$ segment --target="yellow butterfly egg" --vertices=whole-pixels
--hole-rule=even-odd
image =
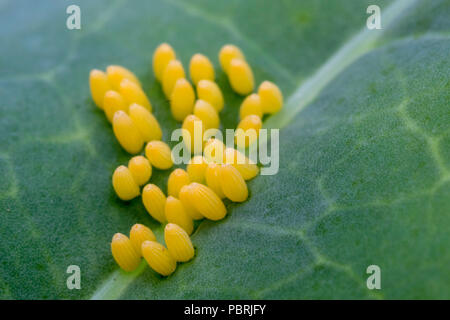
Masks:
[[[171,196],[169,196],[166,201],[165,210],[166,220],[170,223],[174,223],[178,225],[182,228],[189,234],[191,234],[194,228],[192,219],[186,212],[180,200]]]
[[[154,140],[160,140],[162,137],[162,131],[158,121],[152,113],[145,108],[140,105],[134,103],[129,106],[129,115],[137,127],[144,141],[147,142]]]
[[[221,164],[224,160],[224,152],[226,148],[222,141],[219,140],[215,138],[212,138],[207,141],[205,145],[203,154],[207,161],[208,162],[213,162]]]
[[[205,218],[212,220],[219,220],[224,218],[227,212],[225,206],[222,201],[216,193],[211,189],[205,185],[194,182],[190,184],[191,188],[190,193],[191,191],[190,198],[191,202],[197,211],[201,213]]]
[[[128,105],[124,98],[123,98],[121,94],[113,90],[108,90],[105,94],[103,100],[103,108],[106,116],[109,122],[112,122],[115,112],[121,110],[125,112],[128,112]]]
[[[141,257],[135,249],[132,243],[128,237],[120,233],[116,233],[112,238],[111,247],[112,254],[115,260],[120,267],[125,271],[130,272],[136,269],[139,265],[141,261]]]
[[[183,131],[182,133],[183,141],[188,149],[191,153],[195,153],[197,154],[202,152],[203,148],[203,140],[204,126],[200,118],[194,115],[188,115],[184,120],[182,126]]]
[[[125,166],[121,165],[115,169],[112,179],[113,188],[120,199],[127,201],[139,196],[140,192],[139,187],[134,178],[130,170]]]
[[[260,118],[262,118],[263,114],[262,110],[261,99],[258,94],[251,94],[245,98],[240,107],[240,118],[241,120],[245,118],[246,116],[251,115],[255,115],[259,117]]]
[[[204,125],[205,129],[205,130],[210,129],[218,129],[220,125],[220,121],[219,116],[215,108],[209,103],[201,99],[196,101],[194,108],[194,115],[201,119]]]
[[[146,241],[142,243],[142,249],[141,247],[142,254],[145,259],[150,267],[156,272],[164,276],[168,276],[174,272],[176,268],[176,262],[167,249],[162,245],[154,241]]]
[[[195,99],[195,93],[193,88],[191,84],[184,78],[179,78],[176,82],[171,94],[170,103],[171,112],[176,121],[184,121],[185,117],[192,113],[194,107]]]
[[[224,105],[224,100],[222,92],[218,85],[213,81],[204,79],[198,82],[196,87],[197,91],[197,98],[203,100],[209,103],[215,108],[218,113],[223,109]]]
[[[144,107],[151,112],[152,108],[150,101],[140,86],[126,78],[121,81],[119,89],[120,94],[121,94],[129,105],[135,103]]]
[[[141,224],[134,224],[130,231],[130,239],[137,253],[139,253],[142,257],[141,247],[143,242],[146,241],[156,241],[156,238],[154,234],[151,229]]]
[[[228,73],[228,71],[230,67],[231,60],[236,58],[239,59],[245,60],[244,54],[242,52],[237,46],[229,44],[227,44],[222,47],[219,53],[219,60],[222,68],[225,73]]]
[[[220,185],[223,192],[227,198],[234,202],[241,202],[245,201],[248,197],[248,189],[245,181],[242,176],[237,169],[233,166],[229,164],[222,164],[219,171],[220,179]]]
[[[158,221],[162,223],[166,222],[165,213],[165,209],[166,197],[159,187],[153,184],[147,184],[144,188],[142,192],[142,199],[144,206],[149,214]]]
[[[170,147],[165,143],[161,141],[154,140],[147,143],[145,150],[145,156],[150,160],[151,165],[161,170],[167,170],[173,166],[171,151]]]
[[[258,93],[261,99],[262,109],[263,113],[268,113],[270,114],[278,112],[282,108],[283,102],[283,96],[280,89],[273,83],[269,81],[265,81],[260,84],[258,89]]]
[[[241,120],[237,128],[245,131],[249,129],[253,129],[257,131],[259,131],[262,127],[262,122],[260,117],[256,115],[251,115],[248,115]]]
[[[257,165],[243,154],[239,151],[233,148],[226,148],[224,154],[224,162],[232,165],[240,172],[244,180],[249,180],[255,177],[259,173],[259,169]]]
[[[154,53],[152,62],[153,68],[154,73],[157,80],[161,82],[162,81],[163,73],[169,62],[176,59],[176,55],[174,50],[173,49],[170,45],[166,43],[161,43],[156,49]]]
[[[262,127],[262,122],[260,118],[256,115],[248,115],[240,121],[237,128],[235,136],[236,143],[238,147],[243,148],[248,146],[256,141],[259,135],[260,130]]]
[[[165,242],[169,251],[171,255],[176,261],[181,262],[186,262],[190,260],[194,257],[195,252],[190,238],[187,232],[177,224],[170,223],[165,226],[164,233]]]
[[[192,158],[189,162],[187,166],[187,172],[189,176],[189,178],[192,182],[196,182],[203,183],[205,180],[205,171],[207,166],[207,162],[205,158],[201,155],[197,155]]]
[[[119,110],[114,114],[113,121],[113,130],[116,137],[121,146],[128,152],[134,154],[141,152],[144,141],[136,125],[127,114],[123,111]]]
[[[215,76],[214,72],[214,68],[210,60],[205,56],[201,54],[196,54],[192,56],[189,67],[190,71],[190,75],[191,79],[196,86],[199,81],[205,79],[213,81]]]
[[[136,156],[132,158],[131,158],[128,163],[128,168],[130,171],[133,177],[135,182],[140,186],[144,185],[150,179],[152,172],[152,168],[149,161],[143,156]]]
[[[222,199],[226,197],[222,190],[220,182],[220,177],[219,175],[221,166],[219,164],[211,162],[212,163],[208,163],[208,165],[205,171],[205,178],[207,186],[213,190],[218,196],[218,197]]]
[[[114,90],[118,90],[123,79],[127,79],[131,81],[137,85],[137,86],[141,87],[141,85],[137,77],[129,70],[124,67],[116,65],[111,65],[107,67],[106,71],[108,79],[109,82],[114,89]]]
[[[179,198],[182,203],[186,213],[194,220],[199,220],[204,218],[204,217],[195,207],[192,202],[191,187],[190,185],[184,185],[180,190],[179,194]]]
[[[170,99],[172,92],[173,89],[177,80],[181,78],[186,78],[185,74],[184,69],[180,61],[176,60],[171,60],[167,65],[167,66],[164,70],[163,74],[162,83],[163,91],[165,95],[168,99]]]
[[[168,182],[168,195],[178,198],[179,198],[179,193],[182,187],[186,185],[190,184],[191,181],[190,181],[188,173],[184,170],[179,168],[177,168],[169,175]]]
[[[228,75],[231,87],[237,93],[241,95],[248,95],[253,91],[254,87],[254,78],[253,73],[250,67],[246,61],[241,59],[233,58],[230,63]]]
[[[100,109],[103,109],[103,102],[104,96],[107,91],[111,89],[111,86],[108,80],[106,73],[100,70],[94,69],[90,72],[89,80],[91,95],[94,102]]]

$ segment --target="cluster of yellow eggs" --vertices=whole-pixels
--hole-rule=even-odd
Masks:
[[[120,267],[126,271],[133,271],[138,267],[141,261],[142,256],[153,269],[160,274],[166,276],[175,271],[177,262],[185,262],[191,260],[194,256],[194,248],[190,239],[186,232],[178,225],[169,223],[165,226],[164,233],[165,241],[167,248],[157,242],[156,238],[151,229],[141,224],[136,224],[130,229],[130,237],[117,232],[113,237],[111,245],[112,255]]]
[[[164,234],[166,247],[158,243],[153,233],[148,227],[138,224],[132,227],[129,238],[119,232],[113,236],[111,248],[114,259],[124,271],[136,270],[143,256],[151,268],[165,277],[175,271],[177,262],[186,262],[194,257],[194,249],[189,236],[194,230],[194,220],[204,219],[217,220],[223,219],[227,212],[223,199],[227,198],[234,202],[244,202],[248,197],[247,181],[259,174],[258,166],[237,149],[224,146],[223,141],[213,138],[203,142],[203,131],[209,129],[218,129],[220,125],[219,113],[224,107],[224,100],[220,87],[214,82],[215,74],[213,65],[207,57],[196,53],[191,59],[189,66],[190,77],[195,87],[187,80],[182,63],[176,57],[175,51],[169,44],[163,43],[155,51],[153,57],[153,70],[156,78],[161,84],[163,92],[169,100],[172,115],[190,135],[189,139],[183,138],[186,146],[193,156],[185,170],[178,168],[172,171],[168,179],[167,197],[159,187],[148,182],[152,174],[152,167],[162,170],[173,168],[171,148],[162,139],[161,127],[152,113],[152,104],[143,90],[137,77],[129,70],[120,66],[108,66],[106,71],[92,70],[90,74],[90,85],[92,97],[97,106],[104,110],[106,117],[112,124],[114,133],[120,145],[131,154],[141,153],[145,144],[145,155],[132,156],[127,166],[121,165],[114,171],[112,179],[113,188],[120,199],[127,201],[141,195],[143,204],[150,215],[161,223],[166,223]],[[220,65],[228,77],[231,87],[236,93],[246,96],[240,107],[240,121],[237,128],[235,143],[240,148],[248,147],[258,137],[263,115],[279,111],[283,103],[282,93],[273,82],[263,81],[255,94],[253,72],[241,50],[233,45],[224,45],[219,53]],[[201,155],[195,149],[195,140],[201,139]],[[194,137],[196,124],[200,124],[200,137]],[[248,134],[249,130],[256,132],[252,140]]]

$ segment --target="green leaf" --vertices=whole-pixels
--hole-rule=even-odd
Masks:
[[[6,299],[91,298],[156,299],[179,298],[274,298],[278,299],[319,298],[450,298],[449,254],[450,160],[450,59],[450,15],[447,0],[344,1],[252,1],[164,0],[140,1],[81,1],[82,30],[66,29],[66,8],[71,2],[46,0],[29,10],[29,2],[0,1],[0,57],[0,214],[0,297]],[[286,104],[281,112],[265,120],[266,128],[280,128],[280,171],[274,176],[259,176],[249,182],[250,198],[243,204],[227,204],[229,215],[221,222],[201,221],[192,237],[196,250],[195,260],[179,265],[172,277],[161,278],[143,263],[139,269],[129,275],[119,270],[110,253],[110,239],[115,232],[128,233],[134,222],[150,226],[163,242],[162,227],[148,215],[139,198],[127,203],[118,200],[110,184],[113,169],[131,157],[120,148],[104,115],[91,101],[88,84],[89,70],[119,63],[137,73],[154,106],[154,113],[162,125],[165,142],[180,124],[172,119],[167,102],[150,69],[151,53],[163,40],[172,44],[186,68],[193,53],[200,52],[210,57],[217,69],[217,82],[225,93],[226,107],[220,116],[224,128],[236,127],[241,97],[232,92],[216,56],[223,43],[234,43],[243,49],[254,71],[258,83],[266,79],[276,82],[285,94]],[[369,31],[365,27],[367,5],[378,4],[382,10],[382,30]],[[381,290],[366,289],[367,268],[372,263],[381,267]],[[67,266],[78,265],[81,269],[81,290],[67,290]],[[151,181],[166,190],[169,171],[154,171]]]

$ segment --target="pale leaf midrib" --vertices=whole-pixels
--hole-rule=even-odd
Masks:
[[[382,22],[382,30],[369,30],[366,26],[358,33],[354,36],[334,54],[312,75],[308,78],[287,98],[283,110],[267,119],[263,126],[267,128],[283,128],[293,120],[295,116],[313,101],[326,86],[351,64],[374,47],[377,41],[383,34],[396,20],[402,13],[415,4],[419,0],[397,0],[387,8],[381,12]]]

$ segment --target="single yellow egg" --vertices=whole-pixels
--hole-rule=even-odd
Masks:
[[[245,60],[244,54],[242,52],[237,46],[229,44],[227,44],[222,47],[219,53],[219,60],[222,68],[225,73],[228,73],[228,71],[230,67],[231,60],[236,58],[239,59]]]
[[[186,262],[190,260],[194,257],[195,252],[190,238],[187,232],[177,224],[170,223],[165,226],[164,233],[165,242],[170,253],[173,258],[177,261],[182,262]]]
[[[169,196],[166,201],[165,210],[166,220],[170,223],[174,223],[178,225],[185,230],[188,234],[192,234],[194,228],[192,219],[186,212],[180,200],[171,196]]]
[[[161,141],[154,140],[147,143],[145,150],[145,156],[150,160],[151,165],[161,170],[167,170],[173,166],[171,151],[170,147],[165,143]]]
[[[206,142],[203,153],[204,156],[207,160],[207,162],[212,162],[221,164],[224,160],[224,152],[226,148],[223,142],[222,141],[215,138],[211,138]]]
[[[106,71],[108,79],[109,82],[114,90],[119,90],[120,86],[121,83],[123,79],[127,79],[133,82],[140,87],[141,87],[141,85],[137,77],[129,70],[124,67],[117,65],[111,65],[107,67]]]
[[[197,155],[192,158],[189,162],[187,166],[187,172],[189,176],[190,181],[195,182],[203,183],[205,180],[205,171],[207,166],[207,162],[205,158],[201,155]]]
[[[89,80],[91,95],[94,102],[100,109],[103,109],[103,101],[105,93],[109,90],[111,90],[111,86],[108,80],[106,73],[100,70],[94,69],[90,72]]]
[[[140,105],[134,103],[129,106],[129,115],[137,127],[144,141],[147,142],[154,140],[160,140],[162,137],[162,131],[158,121],[152,113],[145,108]]]
[[[173,49],[170,45],[166,43],[161,43],[156,49],[154,53],[152,62],[154,74],[155,74],[155,78],[160,82],[162,81],[163,73],[169,62],[176,59],[176,55],[174,50]]]
[[[180,189],[179,196],[180,201],[181,201],[186,212],[193,220],[199,220],[204,218],[204,217],[195,207],[192,202],[191,189],[190,185],[185,185]]]
[[[141,247],[143,242],[146,241],[156,241],[156,238],[154,234],[151,229],[141,224],[134,224],[130,231],[130,239],[137,253],[139,253],[142,257]]]
[[[135,103],[144,107],[151,112],[152,108],[150,101],[140,86],[130,80],[126,78],[120,83],[119,92],[123,97],[128,104],[129,105]]]
[[[245,181],[242,176],[237,169],[233,166],[229,164],[222,164],[219,171],[220,181],[220,185],[223,192],[227,198],[234,202],[244,202],[248,197],[248,189]]]
[[[198,82],[196,89],[197,89],[197,98],[203,100],[209,103],[215,108],[218,113],[223,109],[224,105],[224,100],[222,92],[218,85],[213,81],[204,79]]]
[[[191,188],[190,192],[190,198],[191,202],[197,211],[201,213],[205,218],[212,220],[219,220],[224,218],[227,212],[225,206],[222,201],[216,193],[211,189],[205,185],[194,182],[190,184]]]
[[[213,190],[218,196],[218,197],[222,199],[226,197],[222,190],[220,182],[220,178],[219,173],[220,169],[220,165],[216,163],[210,162],[207,167],[205,171],[205,178],[207,186]]]
[[[165,95],[168,99],[170,99],[172,92],[173,89],[177,80],[181,78],[186,78],[185,74],[184,69],[180,61],[176,60],[171,60],[167,65],[163,73],[162,83],[163,91]]]
[[[168,181],[168,195],[178,198],[179,198],[179,193],[182,187],[186,185],[190,184],[191,181],[190,181],[188,173],[184,170],[180,168],[176,168],[169,176]]]
[[[176,121],[184,121],[185,117],[192,113],[194,108],[195,98],[195,93],[193,88],[191,84],[184,78],[179,78],[176,82],[171,94],[170,103],[171,112]]]
[[[183,140],[188,150],[192,153],[198,154],[202,152],[203,148],[203,142],[204,126],[200,118],[194,115],[188,115],[184,120],[182,126],[183,131],[182,134]]]
[[[130,170],[125,166],[121,165],[115,169],[112,179],[113,188],[120,199],[127,201],[139,196],[140,192],[139,187],[132,174]]]
[[[267,113],[272,114],[277,112],[282,109],[283,101],[283,96],[280,89],[273,83],[269,81],[263,81],[260,85],[258,89],[258,93],[261,99],[261,104],[263,113]]]
[[[194,54],[191,59],[189,68],[190,72],[190,76],[193,83],[197,85],[199,81],[205,79],[213,81],[215,76],[213,64],[211,62],[207,57],[201,54]]]
[[[144,206],[149,214],[158,221],[162,223],[166,222],[165,213],[165,209],[166,197],[163,193],[159,187],[153,184],[147,184],[144,188],[142,192],[142,199]]]
[[[121,146],[128,152],[132,154],[139,153],[142,149],[144,141],[136,125],[128,115],[124,111],[118,110],[120,111],[115,112],[113,119],[113,130],[116,137]]]
[[[111,247],[112,254],[115,260],[120,267],[125,271],[130,272],[136,269],[139,265],[141,261],[141,257],[136,251],[132,243],[128,237],[120,233],[116,233],[112,238]]]
[[[240,107],[240,118],[241,120],[245,118],[246,116],[251,115],[255,115],[262,119],[263,113],[262,111],[261,100],[258,94],[251,94],[245,98]]]
[[[194,112],[194,115],[198,117],[203,122],[205,129],[205,130],[210,129],[218,129],[220,125],[220,121],[219,116],[215,108],[209,103],[201,99],[196,101],[193,112]]]
[[[251,93],[254,88],[254,78],[253,73],[250,67],[246,61],[236,58],[231,60],[228,75],[231,87],[237,93],[241,95],[247,95]]]
[[[167,249],[162,245],[154,241],[146,241],[142,243],[142,249],[141,247],[142,254],[145,259],[150,267],[156,272],[164,276],[168,276],[174,272],[176,268],[176,262]]]
[[[243,148],[247,147],[256,141],[259,135],[260,131],[262,127],[262,122],[260,118],[256,115],[249,115],[242,119],[239,124],[236,131],[235,138],[236,143],[239,148]]]
[[[115,112],[121,110],[125,112],[128,112],[128,105],[124,98],[123,98],[121,94],[113,90],[109,90],[105,93],[103,101],[103,109],[107,118],[109,122],[112,122]]]
[[[140,186],[145,185],[143,184],[147,183],[151,176],[152,172],[152,168],[149,161],[143,156],[136,156],[132,158],[131,158],[128,163],[128,168],[130,171],[133,177],[135,182]]]

